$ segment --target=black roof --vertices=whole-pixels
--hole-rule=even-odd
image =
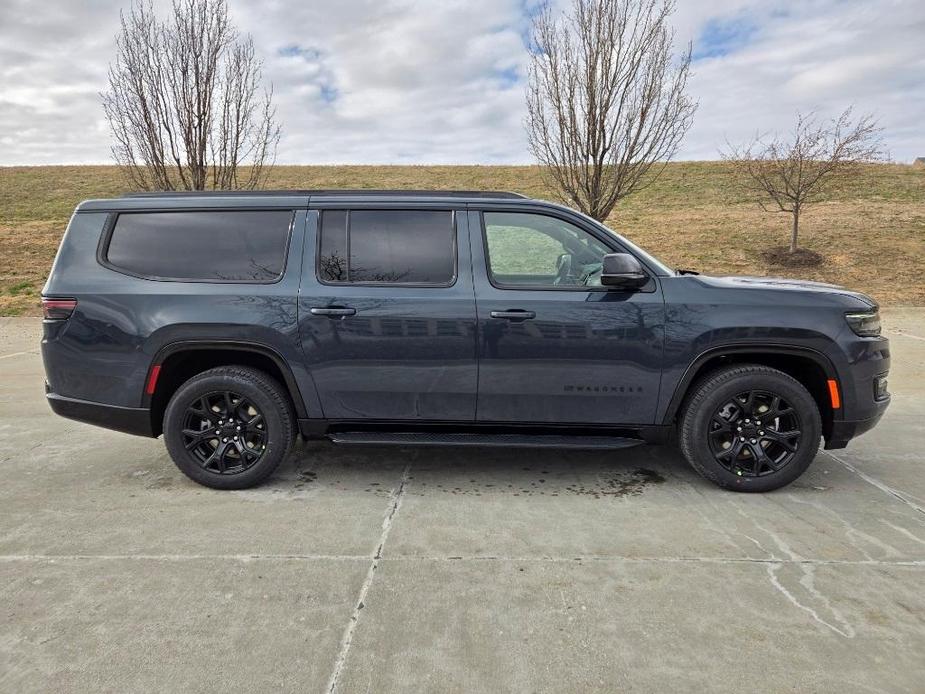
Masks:
[[[239,196],[245,197],[262,196],[334,196],[407,197],[459,198],[504,199],[528,199],[527,196],[512,192],[496,191],[427,190],[352,189],[321,189],[317,190],[242,190],[224,191],[220,190],[202,191],[135,192],[122,195],[123,198],[164,198],[187,197],[216,197]]]

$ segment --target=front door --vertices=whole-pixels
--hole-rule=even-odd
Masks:
[[[623,252],[617,241],[547,213],[484,210],[470,213],[479,333],[478,422],[498,422],[642,425],[654,423],[661,373],[664,326],[664,308],[661,290],[654,276],[641,292],[608,289],[600,284],[601,260],[606,253]]]
[[[402,209],[395,206],[340,203],[309,212],[299,309],[300,337],[307,364],[313,376],[325,418],[333,420],[407,420],[474,421],[477,381],[474,299],[466,211],[447,208]]]

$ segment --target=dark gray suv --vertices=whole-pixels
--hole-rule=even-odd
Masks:
[[[192,480],[226,490],[254,485],[269,476],[291,448],[295,435],[356,444],[497,446],[613,449],[677,439],[684,456],[700,474],[727,489],[764,492],[790,483],[809,466],[823,437],[827,448],[839,448],[876,424],[888,405],[889,342],[881,336],[877,305],[868,297],[836,286],[791,280],[703,276],[670,268],[602,225],[568,208],[508,193],[341,190],[259,193],[151,194],[82,202],[69,224],[43,294],[45,318],[42,347],[48,400],[57,414],[133,434],[164,437],[173,460]]]

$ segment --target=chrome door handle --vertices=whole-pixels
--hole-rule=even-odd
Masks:
[[[357,313],[356,309],[351,307],[311,307],[310,313],[317,316],[340,317],[352,316]]]
[[[526,320],[535,318],[536,314],[532,311],[513,309],[515,310],[499,311],[490,311],[490,318],[513,320]]]

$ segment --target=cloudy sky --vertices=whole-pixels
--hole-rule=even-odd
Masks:
[[[264,61],[264,76],[273,82],[284,134],[279,153],[280,163],[529,163],[522,127],[527,25],[536,0],[228,0],[238,27],[252,34]],[[684,159],[715,159],[722,144],[786,126],[798,110],[834,115],[849,105],[879,117],[891,158],[903,162],[925,154],[925,0],[679,0],[675,21],[679,44],[692,40],[695,59],[691,91],[701,106],[679,156]],[[106,87],[106,68],[113,55],[120,9],[131,0],[0,0],[0,164],[107,163],[110,139],[97,94]]]

